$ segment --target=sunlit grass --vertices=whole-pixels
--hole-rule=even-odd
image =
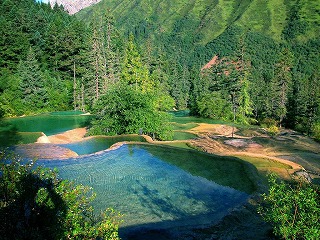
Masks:
[[[188,143],[184,142],[174,141],[176,142],[165,142],[161,143],[161,145],[170,146],[179,148],[188,149],[193,149],[189,147]]]
[[[174,131],[174,140],[186,140],[193,139],[197,137],[197,135],[190,133],[182,131]]]
[[[189,130],[198,126],[199,125],[195,123],[191,123],[181,124],[173,122],[172,124],[173,128],[173,130],[177,130],[181,131],[185,130]]]

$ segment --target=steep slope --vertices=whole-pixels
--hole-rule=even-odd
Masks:
[[[85,9],[79,13],[79,18],[86,18],[94,11],[104,11],[109,8],[116,18],[119,26],[126,30],[141,29],[159,34],[177,31],[182,35],[195,34],[199,34],[199,43],[205,44],[211,41],[221,34],[226,28],[233,25],[238,26],[246,30],[252,30],[261,32],[279,41],[282,39],[282,33],[294,18],[299,20],[306,31],[298,33],[296,37],[301,40],[306,39],[305,34],[310,38],[320,35],[318,30],[320,23],[320,1],[308,0],[298,0],[294,1],[284,0],[245,0],[241,1],[229,0],[143,0],[129,1],[131,0],[103,0],[98,4],[89,8]]]
[[[52,7],[53,6],[57,3],[59,5],[63,5],[65,9],[66,10],[67,10],[69,14],[73,14],[79,11],[84,8],[88,7],[101,1],[102,0],[71,0],[73,1],[67,0],[48,0],[48,1]]]

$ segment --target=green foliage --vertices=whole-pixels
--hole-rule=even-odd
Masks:
[[[293,55],[289,49],[285,48],[279,53],[278,61],[275,65],[275,73],[274,77],[271,82],[271,99],[272,111],[275,118],[279,120],[280,125],[287,113],[288,94],[289,94],[292,84],[292,77],[291,72],[293,59]]]
[[[231,109],[232,109],[231,105],[222,97],[221,92],[215,91],[215,92],[204,94],[201,95],[198,100],[197,103],[199,114],[199,115],[207,118],[228,120],[232,119]]]
[[[136,90],[134,86],[118,86],[118,85],[108,91],[98,100],[94,106],[94,112],[97,117],[92,123],[91,127],[89,130],[89,134],[97,135],[101,134],[106,135],[132,134],[138,134],[140,129],[146,134],[148,134],[160,140],[172,139],[172,130],[170,125],[168,124],[170,115],[159,110],[158,107],[157,95],[152,92],[143,92]]]
[[[77,17],[85,19],[85,23],[80,21],[74,16],[70,16],[57,6],[52,9],[45,4],[39,4],[31,0],[21,1],[6,0],[0,3],[0,105],[6,116],[14,116],[28,113],[72,109],[90,111],[97,100],[116,83],[121,82],[144,92],[154,91],[159,100],[157,108],[163,110],[171,110],[173,99],[176,109],[190,109],[192,114],[216,118],[220,117],[243,123],[250,123],[253,118],[257,121],[267,118],[272,118],[284,126],[311,134],[313,125],[319,120],[319,88],[320,84],[318,70],[320,66],[319,56],[320,44],[318,27],[320,20],[318,12],[320,7],[319,1],[304,0],[282,1],[271,0],[263,3],[259,0],[231,1],[155,1],[152,6],[145,0],[137,2],[127,1],[104,1],[80,12]],[[199,70],[215,55],[224,60],[223,64],[208,75]],[[26,94],[25,90],[36,83],[41,85],[37,94]],[[227,70],[229,75],[218,74]],[[222,107],[226,102],[226,106],[223,114]],[[34,59],[27,60],[32,54]]]
[[[134,35],[130,34],[125,52],[125,53],[122,70],[121,75],[121,79],[124,84],[129,85],[134,85],[134,86],[136,90],[140,90],[144,92],[149,91],[154,88],[154,82],[150,79],[148,70],[141,60],[141,57],[135,45],[134,40]]]
[[[317,124],[316,122],[312,128],[312,135],[316,140],[320,142],[320,122],[317,122]]]
[[[19,1],[7,0],[0,3],[1,22],[0,27],[0,76],[1,80],[0,93],[0,100],[6,116],[14,116],[23,114],[49,111],[70,109],[70,81],[73,75],[73,61],[81,59],[80,54],[85,46],[86,26],[78,21],[75,17],[71,17],[60,8],[52,8],[46,4],[40,4],[33,0]]]
[[[279,128],[275,125],[273,125],[271,126],[266,129],[269,135],[270,134],[271,136],[275,136],[279,134],[280,132]]]
[[[143,0],[138,2],[114,0],[105,0],[78,13],[79,18],[86,19],[92,12],[110,9],[116,18],[118,26],[126,31],[133,31],[138,35],[146,35],[151,34],[156,36],[161,35],[165,35],[172,32],[178,35],[175,39],[187,39],[194,35],[198,35],[196,39],[197,44],[205,44],[215,39],[229,26],[239,26],[246,30],[250,29],[256,32],[267,34],[277,40],[281,39],[283,30],[293,31],[295,29],[301,29],[296,26],[298,22],[293,22],[294,27],[287,27],[293,20],[298,18],[300,24],[302,18],[307,23],[311,33],[319,36],[317,32],[319,18],[317,10],[319,10],[319,2],[311,0],[289,1],[281,1],[271,0],[266,2],[258,0],[228,1],[200,1],[178,0],[165,1],[155,0],[151,6],[148,0]]]
[[[58,179],[56,171],[54,171],[40,167],[35,167],[33,162],[25,163],[15,156],[1,151],[0,156],[1,160],[0,167],[1,171],[0,180],[0,219],[2,223],[0,229],[1,239],[119,239],[118,232],[119,219],[120,215],[109,209],[99,215],[95,215],[91,202],[94,198],[94,194],[90,188],[67,181]]]
[[[19,86],[21,90],[22,94],[22,99],[25,109],[29,109],[35,111],[39,110],[45,107],[47,103],[47,92],[44,85],[45,83],[38,63],[36,59],[35,54],[32,48],[30,48],[27,57],[26,61],[20,61],[18,68],[18,73],[20,80]]]
[[[269,190],[268,194],[263,194],[263,202],[260,207],[259,210],[264,219],[272,224],[274,229],[274,233],[278,236],[285,239],[320,239],[320,225],[319,221],[320,215],[320,190],[318,186],[307,183],[302,180],[288,184],[278,180],[275,174],[271,174],[269,177]]]
[[[265,128],[269,128],[273,126],[277,126],[278,124],[279,123],[275,120],[270,118],[267,118],[263,119],[260,123],[261,127]]]

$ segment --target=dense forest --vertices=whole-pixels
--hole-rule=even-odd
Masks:
[[[286,20],[275,26],[253,25],[249,27],[251,19],[247,16],[241,14],[242,9],[249,9],[249,0],[240,4],[234,14],[226,13],[229,17],[220,23],[211,22],[210,6],[206,6],[207,12],[190,5],[183,6],[178,18],[167,18],[167,24],[157,25],[160,19],[164,21],[160,10],[143,21],[134,12],[119,14],[108,0],[94,6],[101,11],[90,8],[75,16],[70,16],[59,6],[52,7],[32,1],[2,0],[0,4],[1,17],[0,64],[0,106],[4,116],[15,116],[50,111],[74,109],[95,113],[97,117],[93,122],[90,132],[94,134],[110,134],[135,133],[140,129],[160,139],[170,139],[170,128],[164,122],[169,121],[169,116],[164,112],[174,109],[190,109],[192,114],[205,117],[248,124],[264,124],[288,127],[318,137],[320,129],[320,81],[319,77],[320,57],[320,41],[317,32],[319,25],[318,17],[305,8],[306,1],[291,1],[285,10]],[[199,12],[197,16],[189,11],[192,7]],[[204,67],[214,56],[216,61],[212,64]],[[173,11],[175,2],[168,8]]]

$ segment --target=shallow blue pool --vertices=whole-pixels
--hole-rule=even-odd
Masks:
[[[62,178],[73,180],[86,185],[92,186],[97,194],[94,204],[96,209],[104,209],[110,206],[124,215],[122,228],[136,226],[134,227],[149,226],[154,225],[162,228],[180,226],[205,225],[215,222],[223,217],[233,208],[244,203],[248,199],[248,194],[234,189],[230,187],[220,185],[201,177],[194,176],[187,172],[182,170],[176,166],[169,164],[153,155],[142,145],[124,145],[118,149],[100,154],[68,160],[50,160],[52,161],[39,160],[38,163],[52,168],[57,167]]]

